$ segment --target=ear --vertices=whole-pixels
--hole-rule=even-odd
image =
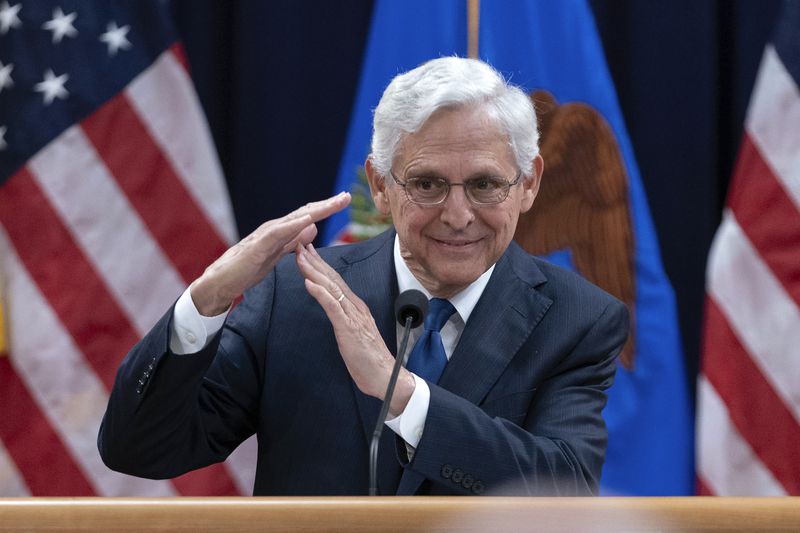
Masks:
[[[532,162],[532,172],[531,176],[524,179],[522,184],[523,188],[523,196],[521,202],[521,212],[526,212],[531,208],[538,193],[541,181],[541,177],[543,172],[544,164],[543,160],[540,154],[538,153]]]
[[[391,213],[390,206],[388,199],[386,188],[386,181],[384,177],[378,173],[372,163],[371,154],[367,158],[364,165],[369,185],[372,198],[375,205],[382,214],[387,215]]]

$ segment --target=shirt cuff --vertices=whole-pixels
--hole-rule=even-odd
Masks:
[[[179,355],[195,353],[203,349],[224,324],[230,308],[221,314],[211,317],[206,317],[200,314],[191,297],[190,290],[188,287],[175,304],[169,342],[171,352]]]
[[[412,373],[415,381],[415,389],[406,407],[402,413],[395,418],[386,421],[386,425],[401,437],[411,447],[416,448],[422,436],[430,401],[430,390],[428,385],[425,380]]]

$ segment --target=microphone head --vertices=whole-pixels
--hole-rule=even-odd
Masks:
[[[396,317],[401,326],[405,326],[407,317],[411,317],[411,327],[415,328],[422,324],[426,312],[428,307],[428,298],[419,290],[412,289],[402,292],[397,298],[395,304],[395,309]]]

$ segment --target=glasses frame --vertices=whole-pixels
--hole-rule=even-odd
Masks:
[[[456,183],[452,183],[442,178],[435,179],[442,179],[446,186],[446,192],[442,199],[434,203],[422,203],[413,199],[406,188],[409,180],[402,182],[395,175],[391,169],[389,173],[397,185],[402,187],[409,201],[417,205],[424,207],[430,207],[442,205],[448,198],[452,187],[456,186],[460,186],[464,188],[465,195],[471,204],[478,207],[485,207],[497,205],[505,201],[509,196],[511,188],[519,183],[522,176],[520,168],[516,177],[513,181],[502,180],[507,184],[504,196],[499,201],[487,203],[475,201],[466,187],[466,182]]]

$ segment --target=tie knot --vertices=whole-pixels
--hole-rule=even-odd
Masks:
[[[432,331],[440,331],[449,318],[455,311],[455,308],[447,299],[433,298],[429,302],[428,311],[424,321],[424,329]]]

